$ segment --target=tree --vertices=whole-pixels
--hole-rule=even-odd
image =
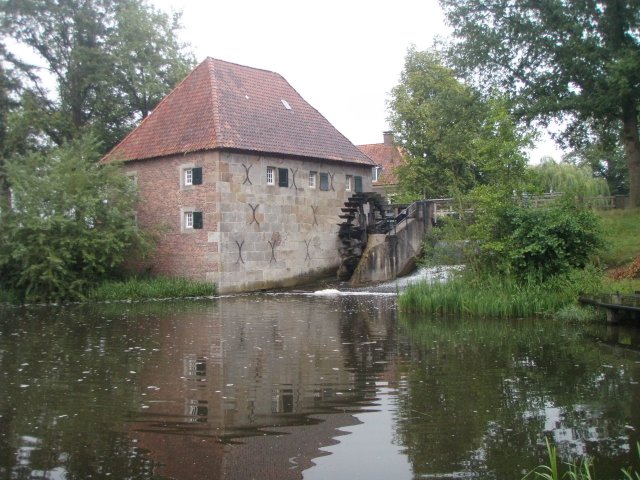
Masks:
[[[98,115],[96,121],[100,127],[97,132],[104,132],[101,139],[108,149],[115,145],[134,125],[147,116],[170,90],[190,72],[194,64],[192,55],[184,52],[184,46],[177,40],[177,32],[180,28],[180,14],[167,15],[138,0],[119,0],[115,7],[115,30],[106,38],[105,47],[110,59],[111,74],[105,81],[107,94],[96,100]]]
[[[55,124],[56,132],[46,132],[57,145],[76,137],[88,129],[94,130],[106,150],[118,142],[137,120],[145,116],[160,100],[191,68],[194,61],[177,39],[177,31],[180,27],[179,14],[171,17],[149,6],[142,0],[0,0],[1,12],[1,34],[18,42],[18,49],[26,47],[36,54],[55,84],[55,92],[51,93],[47,89],[51,79],[41,73],[43,69],[21,61],[16,53],[7,52],[3,57],[6,62],[14,65],[22,74],[23,82],[48,110],[59,111],[64,122]]]
[[[594,177],[593,172],[588,165],[579,166],[571,163],[565,162],[556,163],[553,159],[550,159],[530,168],[533,173],[533,183],[546,193],[562,193],[573,196],[588,197],[604,196],[609,195],[609,188],[605,179],[601,177]]]
[[[452,27],[455,40],[451,53],[459,70],[488,88],[499,87],[513,98],[518,117],[528,122],[539,121],[543,124],[556,120],[567,125],[564,135],[565,140],[575,146],[586,143],[600,132],[613,130],[619,131],[619,143],[624,149],[629,178],[629,191],[632,205],[640,207],[640,145],[638,127],[640,92],[640,2],[636,0],[571,0],[439,0]]]
[[[48,153],[37,152],[15,157],[7,161],[5,168],[11,188],[11,204],[0,205],[0,286],[19,290],[24,299],[57,301],[81,298],[88,288],[97,282],[114,274],[124,261],[131,248],[145,244],[142,234],[136,226],[134,206],[137,199],[135,185],[114,165],[97,165],[100,155],[97,142],[93,138],[82,137]]]
[[[618,135],[613,135],[609,132],[604,132],[599,135],[597,141],[580,147],[565,156],[562,161],[568,162],[580,167],[588,167],[596,178],[602,178],[607,182],[610,193],[614,195],[627,195],[629,192],[629,181],[624,152],[621,145],[617,140]]]
[[[408,154],[406,165],[400,168],[399,176],[401,188],[408,197],[439,197],[451,195],[455,192],[466,192],[479,184],[501,183],[510,185],[522,174],[526,162],[522,150],[527,140],[517,129],[502,98],[483,98],[478,91],[460,82],[455,76],[453,70],[443,65],[439,54],[434,51],[421,52],[411,48],[407,53],[400,83],[393,89],[390,104],[390,119],[399,141]]]

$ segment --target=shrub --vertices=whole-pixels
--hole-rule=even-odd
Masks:
[[[0,206],[0,287],[12,288],[26,301],[57,301],[81,299],[91,286],[113,274],[125,259],[133,246],[144,246],[144,238],[135,223],[134,205],[137,197],[134,184],[113,165],[97,165],[99,157],[97,142],[91,138],[83,138],[46,153],[40,152],[10,159],[6,163],[6,172],[12,195],[11,205]]]
[[[470,259],[472,264],[481,270],[502,272],[520,279],[530,279],[535,276],[542,280],[572,269],[585,267],[603,244],[599,220],[593,212],[569,201],[558,201],[545,208],[536,208],[520,205],[513,201],[500,201],[482,211],[478,222],[470,230],[480,247],[476,258]]]

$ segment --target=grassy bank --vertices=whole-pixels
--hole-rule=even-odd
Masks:
[[[133,278],[129,280],[108,282],[102,284],[90,292],[88,296],[88,300],[97,301],[138,300],[151,299],[200,297],[211,296],[217,294],[215,285],[211,283],[191,280],[182,278],[153,278],[139,279]]]
[[[599,272],[593,269],[583,271],[574,271],[545,283],[537,281],[519,282],[507,277],[491,276],[478,277],[468,273],[461,273],[444,282],[414,284],[409,287],[398,299],[399,307],[405,311],[426,312],[443,315],[467,315],[483,317],[508,318],[526,317],[552,314],[561,311],[574,304],[579,293],[599,291],[602,284]]]
[[[131,301],[157,299],[178,298],[209,297],[217,294],[216,285],[208,282],[195,281],[181,278],[131,278],[126,280],[105,282],[88,292],[83,300],[90,301]],[[23,303],[18,293],[8,290],[0,290],[0,304],[6,304],[15,305]]]
[[[534,280],[522,282],[498,275],[480,275],[468,272],[457,274],[444,283],[420,284],[410,286],[397,302],[403,310],[448,315],[464,315],[486,317],[522,317],[553,314],[564,318],[579,319],[592,318],[597,315],[594,310],[580,307],[576,299],[582,293],[613,292],[631,293],[640,290],[640,279],[632,261],[640,256],[640,209],[598,212],[602,225],[604,247],[595,261],[600,267],[574,271],[542,281]]]
[[[640,242],[637,241],[640,237],[640,209],[628,209],[624,210],[616,210],[599,212],[605,237],[605,248],[601,256],[602,261],[608,268],[618,267],[630,262],[635,258],[640,255]]]

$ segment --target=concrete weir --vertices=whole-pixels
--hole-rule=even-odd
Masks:
[[[353,286],[359,286],[374,282],[388,281],[411,272],[415,267],[416,260],[420,253],[421,246],[424,236],[432,227],[434,215],[434,203],[427,201],[420,201],[409,206],[406,210],[402,212],[395,224],[387,234],[369,234],[367,245],[349,282]]]

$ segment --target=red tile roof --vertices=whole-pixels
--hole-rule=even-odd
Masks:
[[[309,105],[287,81],[277,73],[239,65],[207,57],[170,93],[158,105],[151,114],[101,161],[146,159],[203,150],[228,149],[266,154],[287,155],[371,165],[372,161],[331,125],[319,112]]]
[[[362,152],[373,160],[375,164],[382,167],[382,171],[374,185],[395,185],[399,183],[395,172],[396,167],[403,163],[403,157],[402,148],[396,145],[392,145],[385,143],[361,145],[357,146]]]

